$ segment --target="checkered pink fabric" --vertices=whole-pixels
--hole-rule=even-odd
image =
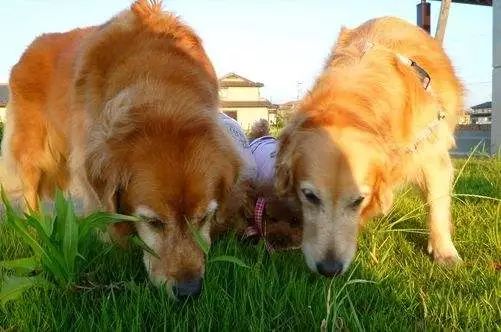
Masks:
[[[266,201],[264,197],[258,198],[255,206],[253,220],[253,224],[247,227],[245,234],[246,237],[258,236],[264,239],[266,247],[269,252],[273,252],[273,247],[266,241],[263,220],[264,211],[266,206]]]

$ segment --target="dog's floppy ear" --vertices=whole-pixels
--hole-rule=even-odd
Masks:
[[[105,211],[114,213],[118,212],[118,206],[117,202],[119,199],[118,193],[119,191],[117,184],[107,182],[100,180],[91,181],[91,185],[92,185],[98,197],[102,207]]]
[[[86,173],[88,182],[92,188],[99,202],[100,208],[104,210],[104,211],[116,213],[119,209],[120,191],[120,187],[119,176],[116,174],[109,174],[105,169],[101,169],[101,173],[96,173],[92,166],[97,166],[95,165],[90,165],[93,160],[88,160],[86,167]],[[109,164],[108,167],[113,168]]]
[[[125,177],[123,168],[124,162],[119,160],[123,151],[118,152],[116,148],[121,146],[124,139],[135,127],[134,121],[131,115],[132,100],[131,91],[125,90],[112,99],[108,101],[102,111],[97,117],[95,124],[90,130],[92,134],[89,138],[86,156],[85,167],[87,179],[92,188],[93,188],[102,208],[110,212],[117,212],[118,206],[118,195],[120,186],[125,185],[124,181]]]
[[[278,196],[284,196],[288,194],[293,190],[295,181],[294,176],[294,168],[297,157],[297,152],[296,150],[298,141],[295,134],[308,119],[307,115],[302,113],[301,114],[297,113],[294,120],[288,125],[285,128],[280,135],[275,168],[275,188]]]

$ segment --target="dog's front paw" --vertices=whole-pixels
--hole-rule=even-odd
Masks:
[[[431,238],[428,243],[428,253],[433,256],[434,260],[438,263],[444,265],[453,265],[462,262],[462,260],[457,251],[451,239],[447,240],[435,241]]]

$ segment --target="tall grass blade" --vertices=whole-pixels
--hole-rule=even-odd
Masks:
[[[90,215],[80,220],[79,225],[79,232],[80,240],[85,239],[88,235],[91,230],[96,229],[102,229],[106,226],[116,223],[121,222],[138,222],[142,220],[137,217],[124,215],[120,214],[116,214],[104,212],[98,212]]]
[[[51,236],[53,232],[53,228],[55,220],[55,217],[49,215],[44,209],[43,205],[39,200],[38,202],[39,210],[34,210],[30,208],[30,210],[29,214],[25,214],[25,219],[29,216],[31,216],[38,220],[43,228],[45,232],[49,237]]]
[[[31,277],[25,277],[9,276],[4,278],[0,292],[0,304],[5,308],[6,303],[10,301],[18,299],[25,291],[33,287],[47,285],[47,283],[41,276]]]
[[[351,310],[352,316],[356,325],[358,331],[365,331],[365,330],[361,323],[356,310],[350,297],[348,291],[347,293],[347,297],[349,305]]]
[[[25,275],[37,270],[41,269],[40,263],[40,259],[36,255],[31,257],[23,258],[13,260],[1,261],[0,264],[0,268],[9,270],[13,270],[17,275]]]
[[[43,243],[43,246],[33,237],[28,233],[24,235],[20,234],[24,238],[26,243],[31,246],[35,253],[39,255],[41,258],[42,265],[46,267],[61,285],[66,285],[70,278],[70,276],[67,270],[63,255],[53,243],[49,237],[48,237],[40,223],[32,216],[28,216],[26,222],[36,230],[41,242]]]
[[[12,227],[25,243],[31,247],[35,254],[43,258],[52,259],[52,255],[47,250],[47,249],[42,246],[29,231],[27,227],[27,223],[24,222],[18,219],[13,217],[9,217],[8,213],[7,220],[7,224]]]
[[[131,237],[130,236],[130,241],[135,245],[147,252],[158,259],[160,259],[159,255],[144,242],[139,236],[135,235]]]
[[[249,269],[250,267],[241,260],[238,258],[231,256],[222,255],[213,258],[209,260],[209,263],[218,262],[223,262],[232,263],[240,267]]]
[[[64,257],[66,265],[66,268],[72,279],[75,274],[75,261],[77,256],[79,235],[78,233],[79,229],[74,211],[73,205],[71,201],[66,200],[66,215],[58,221],[63,223],[63,228],[64,232],[62,235],[62,247],[61,247]]]
[[[209,253],[210,248],[210,244],[205,240],[199,231],[194,228],[192,224],[188,221],[187,223],[190,231],[195,241],[200,248],[204,253],[207,256]]]
[[[57,190],[55,196],[55,213],[56,217],[55,226],[54,239],[59,242],[62,242],[65,231],[65,220],[66,218],[68,205],[64,197],[63,193],[59,190]]]
[[[454,194],[451,196],[456,197],[466,197],[483,199],[487,200],[491,200],[496,202],[501,203],[501,198],[489,197],[489,196],[470,194]]]
[[[454,190],[458,181],[461,177],[466,167],[469,163],[471,159],[475,154],[475,153],[479,147],[479,146],[484,142],[480,141],[469,154],[467,159],[463,164],[454,181],[452,186],[452,190]]]

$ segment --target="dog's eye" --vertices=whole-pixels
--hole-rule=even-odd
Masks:
[[[146,221],[150,227],[156,230],[162,230],[164,226],[164,224],[161,220],[154,218],[147,218]]]
[[[305,198],[311,203],[315,205],[319,205],[321,204],[321,200],[314,192],[309,189],[302,189],[302,192]]]
[[[364,200],[366,198],[363,196],[361,196],[359,197],[353,201],[350,205],[351,208],[355,208],[359,207]]]

